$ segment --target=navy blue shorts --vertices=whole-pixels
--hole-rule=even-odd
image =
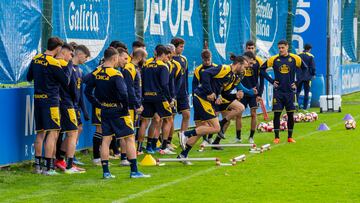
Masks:
[[[101,110],[100,108],[92,107],[92,124],[95,125],[101,125]]]
[[[256,98],[254,95],[253,97],[249,96],[244,96],[240,101],[244,106],[245,108],[249,107],[250,108],[258,108],[258,104],[257,103]]]
[[[117,118],[108,118],[106,117],[102,118],[102,124],[101,122],[102,132],[103,136],[114,136],[117,138],[123,138],[134,134],[134,130],[133,123],[131,119],[130,115],[126,116],[125,116]]]
[[[78,126],[82,125],[81,114],[81,110],[77,109],[76,108],[76,112],[77,118]]]
[[[164,102],[158,101],[160,102],[143,102],[143,107],[144,109],[141,115],[143,117],[141,118],[149,119],[153,117],[156,112],[160,117],[161,118],[169,117],[172,116],[172,110],[168,101],[162,101]]]
[[[77,130],[78,128],[77,116],[74,107],[70,107],[60,106],[61,122],[61,132],[65,132]]]
[[[182,98],[178,98],[176,104],[177,102],[177,109],[176,109],[179,114],[183,111],[188,110],[190,109],[189,100],[189,98],[188,97],[184,97]]]
[[[273,100],[273,111],[274,111],[278,112],[283,110],[285,108],[287,112],[295,111],[295,103],[294,105],[295,99],[295,93],[285,93],[277,91],[274,91]]]
[[[60,130],[60,111],[58,106],[48,106],[40,105],[35,103],[34,106],[34,115],[35,119],[36,129],[37,132],[53,130]]]
[[[210,120],[214,118],[216,118],[215,109],[215,103],[213,102],[211,102],[200,97],[195,94],[193,98],[194,116],[194,121],[205,121]]]
[[[134,112],[136,112],[135,109],[129,109],[129,114],[134,125],[134,128],[139,128],[140,126],[140,120],[139,115]]]
[[[222,99],[222,103],[219,105],[218,106],[218,111],[223,112],[223,111],[227,111],[230,109],[228,109],[231,103],[235,100],[237,100],[236,95],[237,94],[228,94],[226,95],[221,95]]]

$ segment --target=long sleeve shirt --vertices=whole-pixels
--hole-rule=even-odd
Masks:
[[[150,102],[167,101],[171,101],[171,95],[169,89],[169,79],[170,75],[169,68],[163,61],[157,60],[156,62],[155,60],[149,63],[148,63],[143,67],[141,77],[142,75],[142,87],[143,101]]]
[[[39,104],[44,105],[50,106],[55,105],[59,105],[60,97],[59,91],[61,87],[66,89],[68,87],[72,70],[67,67],[63,68],[60,64],[60,62],[51,56],[44,54],[38,54],[32,59],[27,75],[27,81],[34,81],[34,101]]]
[[[307,68],[305,67],[303,67],[297,71],[297,81],[306,81],[311,80],[312,77],[316,75],[316,69],[314,57],[311,53],[307,52],[303,52],[299,54],[299,55],[303,62],[306,64]]]
[[[114,118],[120,117],[128,115],[128,93],[124,78],[121,72],[112,67],[104,67],[100,66],[91,73],[86,76],[86,82],[85,95],[92,105],[96,107],[101,108],[101,117]]]
[[[257,96],[259,96],[261,97],[263,92],[264,86],[264,78],[260,73],[260,68],[263,63],[262,59],[260,57],[256,56],[256,63],[251,66],[252,67],[247,67],[245,71],[244,77],[241,81],[241,83],[245,88],[250,89],[257,88],[258,92]],[[246,93],[245,93],[245,96],[252,96]]]

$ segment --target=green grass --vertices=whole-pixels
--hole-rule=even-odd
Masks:
[[[343,113],[334,113],[320,114],[318,122],[296,124],[295,131],[296,144],[289,144],[285,143],[286,132],[281,134],[281,144],[276,146],[272,145],[272,149],[262,154],[249,154],[247,149],[230,148],[220,152],[208,150],[202,153],[197,152],[197,147],[190,153],[190,157],[220,157],[224,163],[233,157],[246,152],[247,160],[233,167],[216,167],[213,162],[198,162],[191,166],[184,166],[178,163],[173,163],[160,167],[140,167],[141,171],[151,174],[153,178],[134,180],[128,178],[129,169],[117,166],[118,161],[112,161],[111,172],[118,177],[113,180],[101,180],[102,171],[100,167],[91,166],[89,156],[80,156],[87,164],[88,173],[76,175],[63,175],[55,177],[47,177],[31,174],[29,165],[13,166],[7,171],[0,171],[0,202],[112,202],[116,200],[134,202],[274,202],[360,202],[360,172],[359,168],[360,158],[360,147],[359,130],[345,130],[342,119],[346,113],[350,113],[359,120],[360,108],[360,93],[343,96]],[[255,139],[258,144],[272,143],[273,133],[257,133]],[[317,127],[324,122],[332,129],[329,131],[316,131]],[[231,141],[235,136],[233,124],[227,134],[227,141]],[[243,137],[247,137],[248,128],[244,128],[243,133]],[[245,118],[245,126],[249,126],[249,119]]]

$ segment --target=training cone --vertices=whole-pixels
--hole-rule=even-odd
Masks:
[[[162,144],[159,139],[156,144],[156,147],[159,148],[160,148]]]
[[[140,163],[141,166],[156,166],[156,160],[149,154],[147,154]]]
[[[323,123],[321,124],[320,125],[318,129],[318,131],[326,131],[331,129],[324,123]]]
[[[354,119],[351,114],[346,114],[344,118],[342,119],[345,121],[350,120],[354,120]]]

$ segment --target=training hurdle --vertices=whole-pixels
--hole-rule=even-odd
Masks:
[[[269,144],[265,144],[261,146],[261,149],[265,151],[270,150],[271,149],[271,145]]]
[[[247,147],[256,148],[256,144],[208,144],[204,145],[200,145],[200,150],[197,150],[200,152],[204,151],[206,147]]]
[[[236,165],[237,162],[244,162],[246,160],[246,156],[247,155],[243,154],[242,155],[235,157],[234,158],[229,161],[231,161],[233,166]]]
[[[217,165],[221,165],[220,159],[215,157],[212,157],[208,158],[160,158],[156,160],[156,164],[159,166],[162,162],[177,162],[190,161],[194,162],[201,161],[199,162],[206,161],[215,161],[216,166]]]
[[[271,149],[271,148],[270,144],[265,144],[263,145],[259,148],[252,148],[249,150],[251,154],[252,153],[264,153],[262,152],[267,151]]]

